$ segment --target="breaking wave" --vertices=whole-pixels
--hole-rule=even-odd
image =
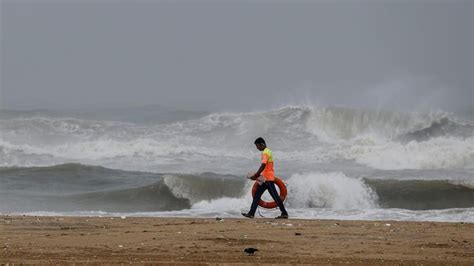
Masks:
[[[427,114],[365,110],[359,109],[293,106],[271,111],[240,113],[215,113],[191,120],[154,124],[141,124],[112,121],[97,121],[72,118],[24,117],[0,120],[0,166],[46,166],[67,163],[99,164],[107,167],[127,170],[179,172],[183,162],[187,165],[185,172],[215,171],[215,165],[223,165],[218,171],[235,173],[253,159],[249,154],[254,154],[252,140],[257,136],[265,136],[280,159],[290,161],[308,159],[318,163],[336,160],[349,160],[377,169],[407,169],[474,168],[474,127],[472,122],[458,119],[452,115],[440,112]]]
[[[146,212],[184,210],[230,213],[248,208],[251,202],[250,192],[252,183],[243,177],[211,173],[193,174],[175,174],[136,172],[108,169],[103,167],[74,164],[66,164],[49,167],[15,168],[0,168],[0,173],[2,181],[0,189],[0,212],[58,211],[56,212],[75,211]],[[388,180],[350,177],[340,172],[331,172],[325,173],[313,172],[307,173],[295,174],[285,180],[289,192],[286,205],[292,210],[307,209],[356,210],[365,210],[379,208],[396,208],[412,210],[445,209],[452,208],[474,208],[474,188],[472,184],[449,180]]]
[[[0,168],[2,184],[0,188],[0,212],[11,211],[31,211],[35,210],[54,211],[65,211],[69,210],[82,211],[111,211],[126,212],[149,211],[164,211],[186,209],[190,208],[193,203],[204,200],[209,200],[226,196],[235,197],[241,195],[244,185],[244,181],[228,175],[221,175],[210,173],[205,173],[197,175],[175,174],[160,174],[109,169],[103,167],[74,164],[65,164],[48,167],[42,167],[18,168],[14,167]]]

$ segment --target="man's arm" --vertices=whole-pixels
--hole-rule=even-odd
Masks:
[[[256,180],[258,178],[265,168],[266,164],[264,163],[262,163],[260,167],[256,173],[251,177],[252,180]]]

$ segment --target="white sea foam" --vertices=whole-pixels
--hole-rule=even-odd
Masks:
[[[285,181],[288,188],[288,196],[285,203],[290,209],[311,208],[330,208],[334,210],[368,209],[377,207],[377,196],[362,180],[348,177],[341,173],[309,173],[305,174],[295,174]],[[238,198],[222,198],[197,202],[192,207],[193,210],[198,210],[203,213],[212,211],[227,212],[231,212],[236,209],[248,210],[252,201],[250,190],[253,183],[249,183],[245,190],[249,192]],[[272,200],[265,192],[266,197],[265,200]]]
[[[461,123],[445,113],[418,114],[387,112],[338,108],[328,108],[292,106],[276,110],[244,113],[214,113],[198,119],[158,125],[138,125],[129,123],[106,121],[94,121],[66,118],[28,118],[1,120],[0,166],[14,166],[51,165],[70,162],[99,164],[107,167],[120,168],[124,167],[128,170],[151,170],[163,168],[169,171],[189,172],[211,169],[213,165],[223,165],[231,161],[237,162],[258,158],[251,141],[257,136],[265,136],[281,164],[303,161],[309,163],[323,163],[339,160],[351,160],[375,169],[413,169],[474,168],[474,137],[468,135],[472,125]],[[443,119],[448,119],[452,125],[442,132],[447,135],[433,137],[419,142],[414,140],[406,142],[396,141],[398,136],[422,130]],[[450,136],[450,130],[469,137]],[[188,169],[182,171],[183,162]]]
[[[251,141],[259,136],[263,136],[273,150],[278,174],[284,169],[289,192],[286,204],[292,217],[303,218],[360,219],[426,220],[441,221],[473,221],[474,212],[473,208],[459,209],[416,211],[380,208],[376,193],[358,177],[388,179],[386,178],[446,180],[451,183],[474,189],[474,184],[470,174],[474,168],[474,134],[472,121],[463,122],[448,114],[437,112],[427,114],[390,112],[341,108],[328,108],[309,106],[291,106],[275,110],[241,113],[216,113],[192,120],[180,121],[164,124],[138,124],[108,121],[94,121],[71,118],[16,118],[0,120],[0,166],[48,166],[66,163],[97,165],[117,169],[166,173],[197,173],[208,172],[233,174],[234,179],[258,167],[258,152]],[[223,191],[229,188],[228,182],[222,181],[217,186],[213,178],[207,179],[197,175],[186,177],[170,174],[164,176],[163,183],[176,198],[189,200],[192,208],[175,211],[134,213],[90,212],[86,211],[63,213],[73,215],[163,216],[224,217],[239,217],[240,213],[249,209],[252,199],[250,192],[253,183],[249,182],[241,194],[233,190]],[[278,210],[261,210],[263,216],[272,217]],[[31,212],[36,215],[58,215],[54,212]],[[384,176],[370,176],[375,172]]]
[[[360,179],[350,178],[339,172],[332,173],[316,173],[296,174],[287,180],[289,193],[288,202],[289,206],[297,208],[309,208],[313,207],[320,208],[343,209],[365,209],[377,207],[377,195]]]
[[[371,167],[377,169],[393,170],[406,169],[427,169],[460,168],[474,168],[474,137],[463,139],[448,137],[440,137],[421,142],[412,141],[406,144],[390,141],[379,142],[368,139],[363,139],[341,144],[339,151],[342,158],[353,159],[357,162]]]
[[[349,220],[376,220],[409,221],[424,221],[447,222],[461,222],[474,223],[474,208],[463,208],[440,210],[435,210],[415,211],[400,209],[382,209],[377,208],[365,210],[343,210],[321,209],[304,209],[290,210],[290,215],[292,219],[326,219]],[[6,213],[0,213],[0,215],[17,215],[46,216],[77,216],[114,217],[186,217],[209,218],[219,217],[224,218],[241,218],[240,211],[235,209],[229,211],[224,208],[214,210],[207,208],[194,209],[179,211],[149,212],[120,213],[116,212],[92,211],[51,212],[47,211],[24,212]],[[265,217],[272,217],[278,214],[276,211],[267,211],[261,215]]]

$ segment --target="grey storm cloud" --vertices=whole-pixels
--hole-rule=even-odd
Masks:
[[[245,1],[198,1],[194,2],[134,1],[14,1],[2,0],[1,5],[1,108],[29,107],[40,108],[104,103],[161,104],[184,108],[213,109],[231,109],[268,108],[279,105],[307,102],[320,104],[388,108],[437,108],[450,110],[469,109],[474,105],[474,1],[257,1],[253,3]]]

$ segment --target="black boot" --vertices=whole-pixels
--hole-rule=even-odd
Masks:
[[[248,218],[254,218],[254,215],[253,215],[249,213],[241,213],[242,215]]]
[[[287,213],[283,214],[281,214],[281,215],[274,218],[276,219],[288,219],[288,217],[289,217]]]

